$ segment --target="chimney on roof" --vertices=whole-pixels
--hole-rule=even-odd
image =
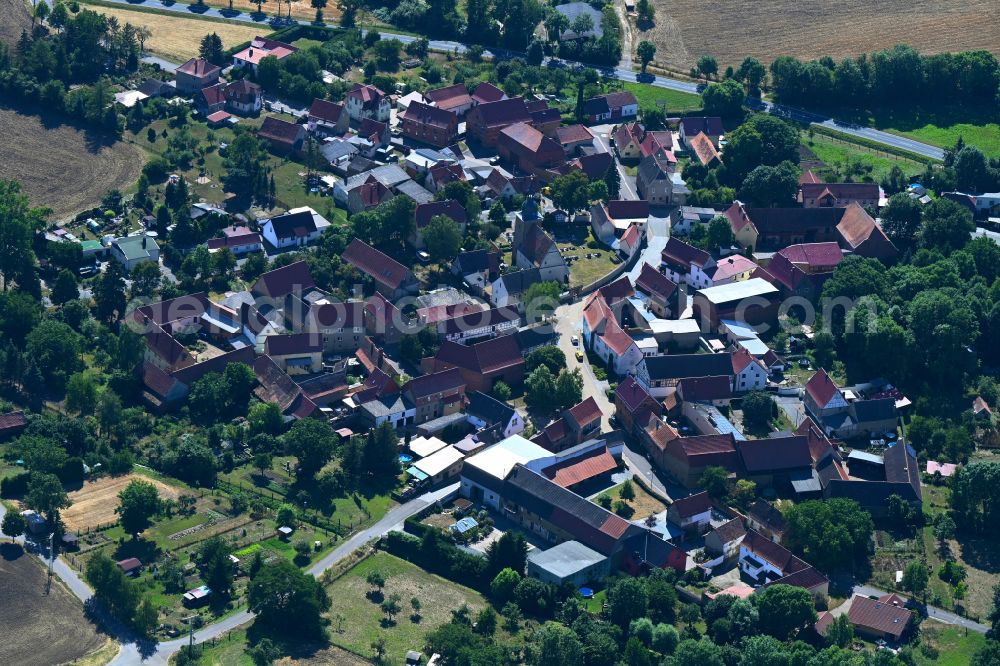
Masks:
[[[252,47],[248,49],[248,57],[252,57],[253,55],[253,49]]]
[[[142,247],[145,249],[147,246],[147,236],[144,235],[142,238]]]

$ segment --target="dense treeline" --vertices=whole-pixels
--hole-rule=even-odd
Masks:
[[[36,104],[49,111],[64,112],[81,122],[117,133],[120,129],[120,121],[112,103],[113,95],[105,77],[136,72],[139,66],[140,43],[149,32],[128,23],[121,25],[117,19],[88,10],[79,11],[74,17],[62,4],[57,4],[48,20],[54,32],[38,26],[32,34],[23,32],[14,53],[0,43],[0,96],[30,104]]]
[[[995,56],[987,51],[974,51],[925,55],[906,45],[898,45],[892,48],[836,62],[830,56],[804,63],[793,56],[780,56],[770,66],[772,89],[781,101],[822,107],[830,105],[847,108],[871,108],[882,106],[918,104],[929,105],[940,102],[978,106],[995,104],[1000,93],[1000,64]]]

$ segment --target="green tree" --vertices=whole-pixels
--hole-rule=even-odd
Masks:
[[[970,240],[971,234],[976,228],[970,211],[956,202],[949,199],[936,199],[924,209],[924,221],[920,236],[920,246],[930,249],[937,249],[947,253],[964,247]]]
[[[609,200],[617,200],[620,196],[621,177],[616,163],[612,161],[604,175],[604,181],[607,187]],[[651,127],[644,117],[647,129],[656,129],[656,127]]]
[[[53,284],[50,297],[53,303],[58,305],[62,305],[71,300],[79,298],[79,291],[77,279],[73,272],[67,269],[62,269],[58,274]]]
[[[107,262],[106,270],[96,279],[93,291],[93,296],[97,306],[96,311],[97,317],[104,322],[114,322],[125,313],[126,305],[124,271],[120,263],[116,261]]]
[[[639,57],[641,64],[642,71],[644,74],[648,65],[654,58],[656,53],[656,46],[654,43],[647,40],[641,40],[637,47],[637,54]]]
[[[979,535],[996,535],[1000,519],[1000,463],[993,461],[977,461],[961,467],[952,479],[952,492],[950,501],[955,524],[960,528]],[[995,593],[994,601],[1000,601],[1000,593]],[[946,526],[945,532],[949,531]]]
[[[433,261],[440,263],[453,258],[457,255],[461,247],[462,239],[462,233],[458,224],[450,217],[443,215],[439,215],[431,218],[426,227],[421,231],[427,250]]]
[[[903,573],[902,586],[905,589],[919,595],[926,591],[927,586],[929,579],[929,571],[927,565],[920,561],[913,561],[906,566]]]
[[[0,529],[2,533],[10,537],[12,543],[18,537],[24,534],[27,527],[26,519],[20,512],[13,510],[8,510],[5,514]]]
[[[729,474],[727,470],[721,467],[715,466],[708,466],[703,472],[700,480],[700,484],[711,497],[718,498],[724,498],[728,492],[728,480]]]
[[[589,180],[586,174],[580,170],[574,170],[567,174],[555,178],[550,185],[550,198],[557,207],[566,211],[571,216],[578,209],[586,207],[589,201]]]
[[[297,474],[304,479],[312,478],[332,457],[335,449],[336,443],[333,431],[327,423],[313,419],[302,419],[296,421],[282,439],[287,452],[297,458],[298,462]]]
[[[567,408],[579,403],[582,399],[582,387],[583,379],[579,368],[575,368],[571,373],[564,368],[559,373],[555,381],[555,389],[554,398],[558,407]]]
[[[709,115],[716,115],[726,118],[736,118],[742,114],[742,109],[746,94],[742,85],[734,79],[728,79],[720,83],[709,84],[702,92],[702,99],[704,112]]]
[[[490,591],[492,599],[499,605],[504,604],[512,598],[514,590],[521,579],[521,575],[512,568],[506,567],[496,574],[490,585]]]
[[[151,483],[139,480],[133,480],[118,494],[119,504],[115,511],[125,532],[136,537],[150,525],[152,517],[159,512],[161,503],[157,488]]]
[[[741,406],[745,425],[751,432],[766,432],[769,428],[771,422],[776,415],[777,407],[770,395],[762,390],[752,390],[743,398]]]
[[[2,280],[4,293],[16,287],[38,299],[40,295],[40,289],[35,267],[36,260],[32,243],[34,232],[42,227],[49,210],[40,208],[30,208],[27,196],[21,193],[21,186],[17,181],[0,179],[0,220],[4,220],[0,227],[0,276]]]
[[[515,532],[506,532],[498,539],[490,543],[486,550],[487,564],[487,574],[499,575],[505,569],[510,569],[519,574],[525,571],[528,546],[527,542],[523,536]]]
[[[273,436],[280,435],[284,427],[284,419],[281,409],[277,404],[268,402],[254,403],[249,409],[247,415],[247,419],[251,436],[262,433]]]
[[[32,472],[29,478],[24,503],[30,508],[35,510],[44,515],[50,527],[58,524],[58,513],[60,509],[70,506],[70,501],[58,477],[51,473],[37,472]]]
[[[230,545],[220,537],[216,536],[203,541],[199,548],[198,559],[204,581],[214,593],[224,596],[228,595],[232,587],[235,574],[235,567],[229,556],[231,552]]]
[[[34,363],[49,387],[57,390],[65,386],[68,377],[80,366],[81,342],[80,336],[68,325],[51,319],[45,319],[26,336],[26,353],[29,360]]]
[[[265,637],[258,640],[256,644],[247,649],[247,653],[250,657],[255,666],[269,666],[281,656],[281,649],[269,638]]]
[[[785,517],[788,524],[787,544],[789,548],[823,571],[853,570],[866,562],[870,554],[874,526],[870,515],[853,500],[838,498],[825,501],[811,500],[797,504],[788,511]]]
[[[699,58],[697,66],[699,72],[706,78],[711,78],[718,73],[718,65],[716,60],[713,56],[705,55]]]
[[[718,248],[728,248],[732,246],[735,240],[730,222],[723,216],[715,216],[710,220],[706,230],[705,242],[707,247],[714,253]]]
[[[609,620],[620,627],[625,628],[634,620],[645,615],[648,603],[648,595],[642,580],[632,578],[622,578],[610,585],[607,591],[607,615]]]
[[[226,62],[222,40],[217,33],[213,32],[204,36],[200,42],[199,53],[200,57],[216,65],[224,65]]]
[[[541,365],[546,365],[554,375],[566,367],[566,357],[564,352],[556,346],[545,346],[534,350],[525,357],[525,370],[529,373]]]
[[[739,193],[740,198],[751,205],[763,207],[774,206],[787,206],[794,198],[798,188],[798,183],[801,171],[790,160],[776,166],[762,165],[756,167],[746,176]]]
[[[223,165],[226,170],[223,180],[226,191],[236,194],[236,201],[243,207],[253,202],[265,202],[268,198],[268,175],[269,177],[267,154],[263,145],[253,132],[239,131],[228,147]],[[274,59],[274,65],[277,66],[277,59],[269,56],[261,60],[258,70],[258,81],[266,88],[274,89],[264,83],[269,74],[263,69],[268,60]]]
[[[147,261],[139,264],[132,269],[129,276],[132,282],[131,294],[133,298],[142,297],[152,297],[160,287],[162,276],[160,267],[157,262]]]
[[[542,281],[531,284],[526,291],[523,300],[527,322],[535,322],[548,317],[553,314],[560,301],[561,291],[561,285],[556,281]]]
[[[569,628],[553,623],[548,623],[537,632],[534,643],[537,649],[535,657],[530,663],[534,666],[573,666],[583,663],[584,649],[582,644],[576,634]]]
[[[92,372],[88,372],[76,373],[70,376],[66,389],[66,409],[81,414],[91,414],[94,410],[97,398],[97,383]]]
[[[680,666],[725,666],[726,662],[723,659],[721,649],[705,636],[699,640],[687,639],[679,643],[674,653],[673,664]]]
[[[826,639],[832,645],[842,648],[847,648],[852,644],[854,636],[854,628],[846,614],[842,614],[834,619],[834,620],[828,627],[826,633]]]
[[[919,202],[905,193],[900,192],[889,197],[887,204],[881,211],[881,223],[883,230],[898,248],[912,247],[920,228],[921,222],[921,206]]]
[[[315,578],[302,572],[287,560],[281,560],[276,564],[268,565],[261,569],[250,583],[248,591],[249,609],[257,615],[254,623],[260,622],[259,627],[263,633],[278,636],[297,636],[305,638],[320,638],[323,634],[322,614],[329,607],[330,603],[323,588]]]
[[[528,375],[525,381],[526,391],[526,401],[534,407],[545,410],[549,409],[554,404],[556,387],[554,374],[545,365],[541,365]]]
[[[786,640],[799,630],[816,622],[816,615],[812,595],[804,588],[780,584],[776,584],[760,589],[752,598],[759,612],[761,630],[780,640]]]

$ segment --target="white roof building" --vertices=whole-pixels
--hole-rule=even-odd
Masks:
[[[754,297],[764,297],[777,294],[779,290],[773,285],[762,278],[752,278],[747,280],[735,282],[728,284],[702,289],[698,293],[710,303],[716,305],[738,301]]]
[[[416,455],[421,458],[425,458],[448,446],[445,442],[435,437],[428,437],[419,436],[410,440],[408,448]]]

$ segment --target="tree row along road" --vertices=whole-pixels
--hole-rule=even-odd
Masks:
[[[454,483],[441,489],[427,493],[389,510],[384,517],[369,527],[355,534],[308,569],[307,573],[316,577],[343,560],[366,543],[385,534],[428,506],[458,491],[459,483]],[[99,612],[100,618],[113,637],[123,644],[118,654],[108,666],[121,666],[166,665],[170,657],[188,644],[188,637],[157,643],[150,641],[137,641],[124,630],[120,628],[119,623]],[[194,643],[200,643],[222,636],[253,619],[254,615],[246,609],[194,632]],[[92,590],[72,568],[62,559],[56,559],[52,570],[83,603],[89,603],[93,596]],[[0,522],[6,512],[4,505],[0,502]],[[47,562],[44,553],[39,553],[39,557]],[[16,541],[24,543],[24,539],[20,536]]]
[[[754,98],[747,98],[748,107],[800,122],[817,124],[842,133],[895,148],[905,150],[928,159],[941,160],[945,157],[942,148],[877,129],[839,121],[828,116],[784,105],[777,104]],[[103,0],[128,7],[145,7],[189,16],[194,15],[208,18],[229,20],[265,26],[271,28],[297,23],[301,25],[313,25],[310,21],[289,19],[274,20],[274,17],[243,13],[232,13],[228,11],[209,7],[201,8],[194,5],[156,0]],[[694,94],[699,94],[704,85],[655,75],[642,82],[656,87]],[[436,51],[464,53],[468,47],[463,43],[448,40],[429,40],[429,48]],[[638,76],[632,69],[596,66],[598,70],[624,81],[638,82]],[[397,39],[405,44],[415,41],[417,37],[378,29],[379,34],[386,38]],[[493,48],[486,50],[484,54],[502,58],[507,58],[524,55],[519,52]],[[582,64],[564,60],[570,66]],[[51,4],[55,0],[44,0]]]

